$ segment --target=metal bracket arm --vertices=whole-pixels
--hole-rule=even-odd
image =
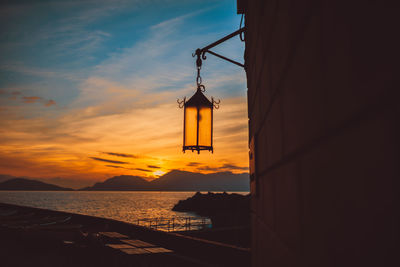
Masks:
[[[245,27],[244,27],[220,39],[215,42],[200,49],[200,48],[195,51],[196,52],[192,54],[193,57],[197,56],[199,60],[203,59],[204,61],[206,58],[206,53],[209,53],[220,58],[237,65],[244,68],[244,64],[235,61],[211,51],[210,49],[218,45],[231,38],[244,32],[245,31]],[[201,67],[201,62],[200,65]]]
[[[244,68],[245,66],[242,64],[238,62],[225,57],[214,52],[210,50],[207,50],[209,51],[205,51],[215,56],[225,60],[232,63]]]

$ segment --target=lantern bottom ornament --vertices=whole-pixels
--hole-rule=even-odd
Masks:
[[[212,152],[213,154],[213,147],[211,146],[183,146],[183,152],[185,153],[186,150],[191,150],[192,152],[197,151],[199,154],[201,150],[207,150]]]

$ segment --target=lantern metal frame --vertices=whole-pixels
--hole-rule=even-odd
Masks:
[[[205,86],[199,83],[196,92],[192,97],[197,97],[196,94],[201,94],[202,97],[206,98],[209,103],[209,107],[211,110],[211,135],[210,146],[199,145],[199,133],[200,111],[200,105],[192,105],[197,108],[196,129],[196,145],[192,145],[188,146],[185,145],[186,141],[186,135],[185,131],[186,127],[186,109],[184,112],[184,122],[183,127],[184,131],[183,138],[183,153],[187,150],[191,150],[193,152],[197,150],[198,154],[203,150],[207,150],[213,152],[213,114],[214,108],[217,109],[219,108],[220,100],[215,100],[212,96],[210,101],[203,93],[205,90]],[[179,108],[186,108],[188,101],[186,101],[186,96],[182,101],[178,100]],[[206,104],[202,106],[207,106]]]

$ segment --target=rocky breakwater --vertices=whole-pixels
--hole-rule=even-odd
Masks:
[[[241,226],[246,226],[250,225],[250,195],[242,195],[234,193],[229,194],[225,192],[223,193],[211,193],[203,194],[199,192],[185,200],[180,200],[173,208],[174,211],[189,212],[194,212],[199,215],[209,217],[212,222],[213,228]]]

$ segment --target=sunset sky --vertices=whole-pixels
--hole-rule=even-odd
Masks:
[[[242,68],[209,55],[203,63],[202,75],[208,97],[214,96],[221,99],[220,109],[214,112],[214,154],[203,152],[199,155],[191,152],[182,153],[182,138],[183,110],[179,109],[175,99],[192,96],[195,91],[195,60],[191,55],[195,49],[209,44],[239,28],[240,16],[236,14],[236,1],[178,0],[78,1],[13,1],[0,7],[0,174],[32,177],[73,179],[84,185],[116,175],[127,174],[152,178],[174,169],[205,173],[220,171],[247,172],[248,165],[246,83],[245,73]],[[237,37],[219,46],[213,50],[243,63],[244,43]]]

